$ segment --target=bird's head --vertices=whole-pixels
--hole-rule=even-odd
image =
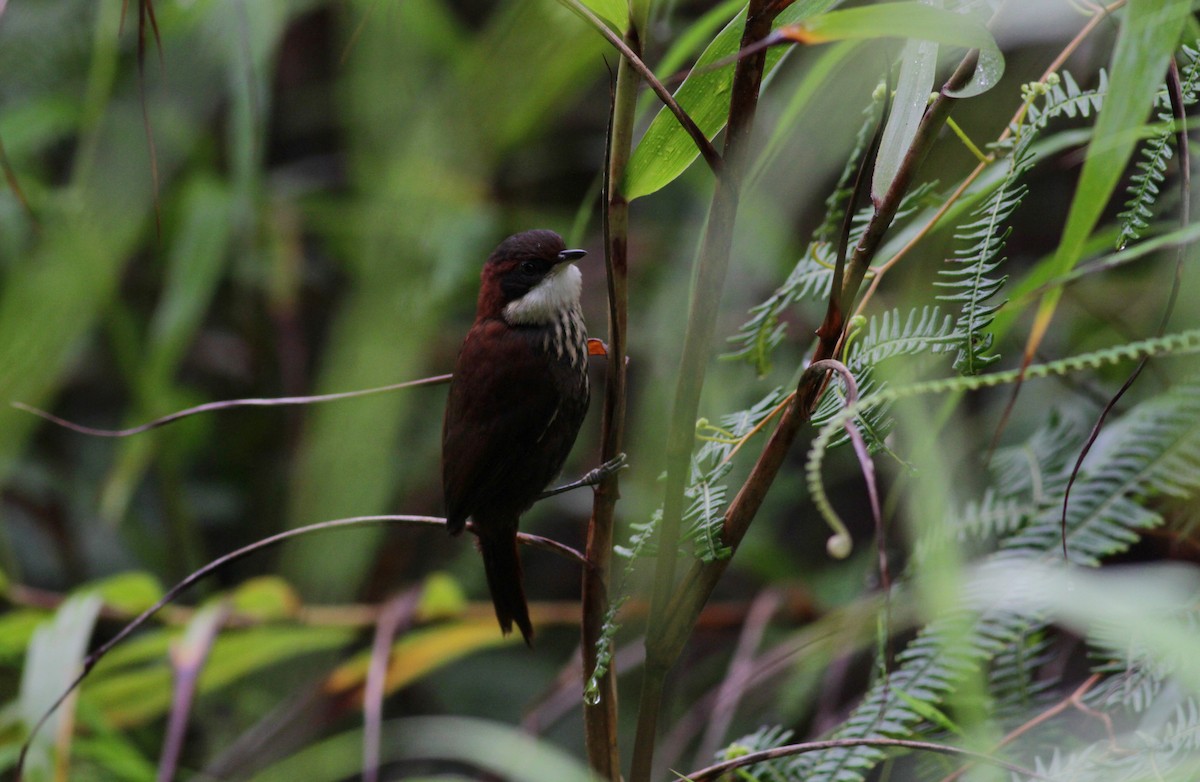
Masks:
[[[501,317],[511,325],[541,325],[550,323],[578,306],[581,290],[581,275],[573,262],[586,255],[583,250],[567,249],[559,235],[551,230],[531,230],[507,238],[492,252],[483,269],[477,316],[482,317]]]

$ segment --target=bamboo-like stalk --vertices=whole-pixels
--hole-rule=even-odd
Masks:
[[[619,188],[631,153],[639,75],[627,57],[619,61],[615,83],[604,194],[604,228],[606,273],[608,289],[608,351],[601,433],[601,463],[607,463],[622,451],[626,402],[628,203]],[[619,495],[619,473],[613,472],[596,487],[585,552],[588,566],[583,569],[581,638],[583,679],[587,681],[596,669],[604,623],[608,612],[615,508]],[[621,767],[617,731],[617,708],[615,674],[611,668],[596,680],[598,699],[584,702],[584,738],[590,768],[604,780],[619,780]],[[638,56],[641,50],[637,22],[632,19],[623,41]],[[612,658],[611,642],[606,654]]]
[[[741,184],[748,160],[744,152],[751,135],[766,58],[765,48],[738,60],[733,76],[730,107],[722,159],[693,275],[687,323],[666,444],[667,476],[646,646],[647,650],[630,779],[634,782],[647,782],[651,776],[664,679],[675,657],[656,654],[660,648],[656,641],[669,619],[666,613],[675,588],[676,559],[697,414],[730,257]],[[739,48],[748,50],[768,36],[779,7],[766,0],[751,0]]]

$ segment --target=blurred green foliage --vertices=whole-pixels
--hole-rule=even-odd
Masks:
[[[19,400],[89,426],[122,428],[209,400],[318,394],[367,388],[448,372],[471,317],[481,260],[504,235],[531,227],[554,228],[588,250],[584,308],[594,336],[603,337],[606,305],[598,198],[615,53],[579,17],[552,0],[156,0],[150,25],[148,1],[16,0],[0,7],[0,139],[17,190],[0,191],[0,771],[93,649],[200,564],[281,531],[345,516],[440,513],[439,440],[444,391],[428,387],[319,405],[217,412],[123,440],[91,438],[52,426],[6,403]],[[882,408],[867,422],[883,483],[896,588],[882,601],[861,475],[844,448],[830,453],[823,480],[860,549],[848,562],[831,561],[803,480],[801,447],[783,470],[680,665],[660,754],[662,769],[703,766],[737,735],[742,753],[828,732],[959,741],[982,752],[1096,675],[1086,708],[1109,710],[1134,757],[1167,758],[1180,779],[1196,766],[1196,662],[1173,669],[1195,641],[1197,587],[1190,564],[1196,560],[1195,451],[1188,440],[1200,412],[1176,387],[1195,362],[1157,359],[1115,413],[1120,422],[1099,441],[1070,524],[1083,566],[1115,558],[1152,567],[1106,584],[1106,570],[1071,577],[1058,570],[1056,526],[1067,479],[1090,424],[1127,375],[1127,364],[1035,383],[1023,389],[989,472],[986,453],[1009,391]],[[113,651],[36,738],[27,779],[152,779],[166,733],[178,660],[221,605],[230,611],[200,670],[178,778],[350,779],[362,772],[362,714],[375,627],[395,594],[419,596],[384,670],[383,778],[448,778],[482,767],[502,779],[583,779],[576,563],[535,550],[524,556],[539,646],[531,652],[499,636],[472,543],[423,528],[373,526],[300,538],[222,569]],[[1121,229],[1122,163],[1091,162],[1083,196],[1074,187],[1090,129],[1135,151],[1146,120],[1168,111],[1160,65],[1198,32],[1186,2],[1134,3],[1154,57],[1142,61],[1126,42],[1110,87],[1097,87],[1127,16],[1116,7],[1066,63],[1075,76],[1061,94],[1023,90],[1089,20],[1083,3],[1030,1],[991,26],[1008,65],[999,86],[955,108],[957,127],[997,159],[955,199],[977,160],[948,132],[934,146],[877,263],[892,259],[944,205],[948,214],[873,294],[845,356],[867,392],[953,372],[943,353],[984,349],[952,329],[961,302],[934,284],[968,263],[1010,292],[981,283],[968,296],[987,317],[987,348],[1014,366],[1043,285],[1085,259],[1109,264],[1067,285],[1041,350],[1048,358],[1079,354],[1154,334],[1171,291],[1175,254],[1108,255]],[[828,295],[830,237],[808,241],[845,199],[825,199],[852,174],[875,122],[873,92],[903,41],[877,37],[772,51],[717,334],[743,344],[751,361],[713,361],[702,400],[706,436],[749,432],[797,380]],[[687,138],[647,91],[625,193],[631,198],[630,399],[618,540],[646,531],[660,502],[663,443],[695,249],[712,183]],[[709,135],[720,133],[741,17],[737,4],[657,3],[642,44],[661,77],[695,66],[677,94]],[[1103,751],[1107,738],[1082,709],[1013,753],[1021,763],[1080,778],[1149,779],[1147,767]],[[939,779],[957,767],[848,750],[748,772],[753,779]],[[1179,154],[1159,151],[1137,191],[1150,237],[1174,231],[1181,204]],[[534,508],[524,528],[583,549],[589,497],[567,494]],[[615,670],[636,670],[647,578],[633,563]],[[758,439],[731,458],[732,443],[708,447],[730,489],[746,476]],[[595,409],[566,468],[570,476],[594,466],[599,415]],[[983,28],[963,20],[929,34],[942,43],[939,79],[961,53],[945,45]],[[1186,275],[1170,331],[1197,326],[1195,275]],[[716,552],[722,502],[699,509],[698,550]],[[842,5],[828,0],[799,0],[779,18],[787,25]],[[778,598],[772,622],[742,627],[756,595]],[[1121,97],[1104,120],[1065,108],[1074,99],[1096,108],[1109,88]],[[636,680],[622,676],[622,739],[633,725]],[[1061,226],[1079,210],[1100,225],[1074,229],[1066,267]],[[1035,110],[1013,139],[991,146],[1023,104]],[[587,3],[617,26],[628,17],[624,2]],[[943,13],[989,11],[992,4],[962,0]],[[843,402],[831,393],[817,418],[828,421]],[[908,149],[881,151],[894,171]],[[1164,8],[1175,28],[1151,23]]]

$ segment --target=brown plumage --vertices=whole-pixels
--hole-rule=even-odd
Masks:
[[[524,593],[516,537],[519,518],[558,473],[577,435],[589,401],[586,336],[579,304],[580,278],[572,263],[584,252],[566,249],[560,237],[552,231],[536,230],[509,237],[497,247],[483,267],[476,317],[459,353],[450,387],[443,429],[443,484],[448,528],[453,535],[462,531],[469,516],[473,520],[495,609],[501,628],[507,635],[515,622],[528,644],[533,634]]]

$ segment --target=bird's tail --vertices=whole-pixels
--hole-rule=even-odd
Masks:
[[[504,634],[511,633],[513,622],[518,626],[528,646],[532,646],[533,631],[523,588],[523,577],[515,532],[510,535],[502,535],[497,537],[480,536],[479,541],[484,563],[484,567],[497,618]]]

